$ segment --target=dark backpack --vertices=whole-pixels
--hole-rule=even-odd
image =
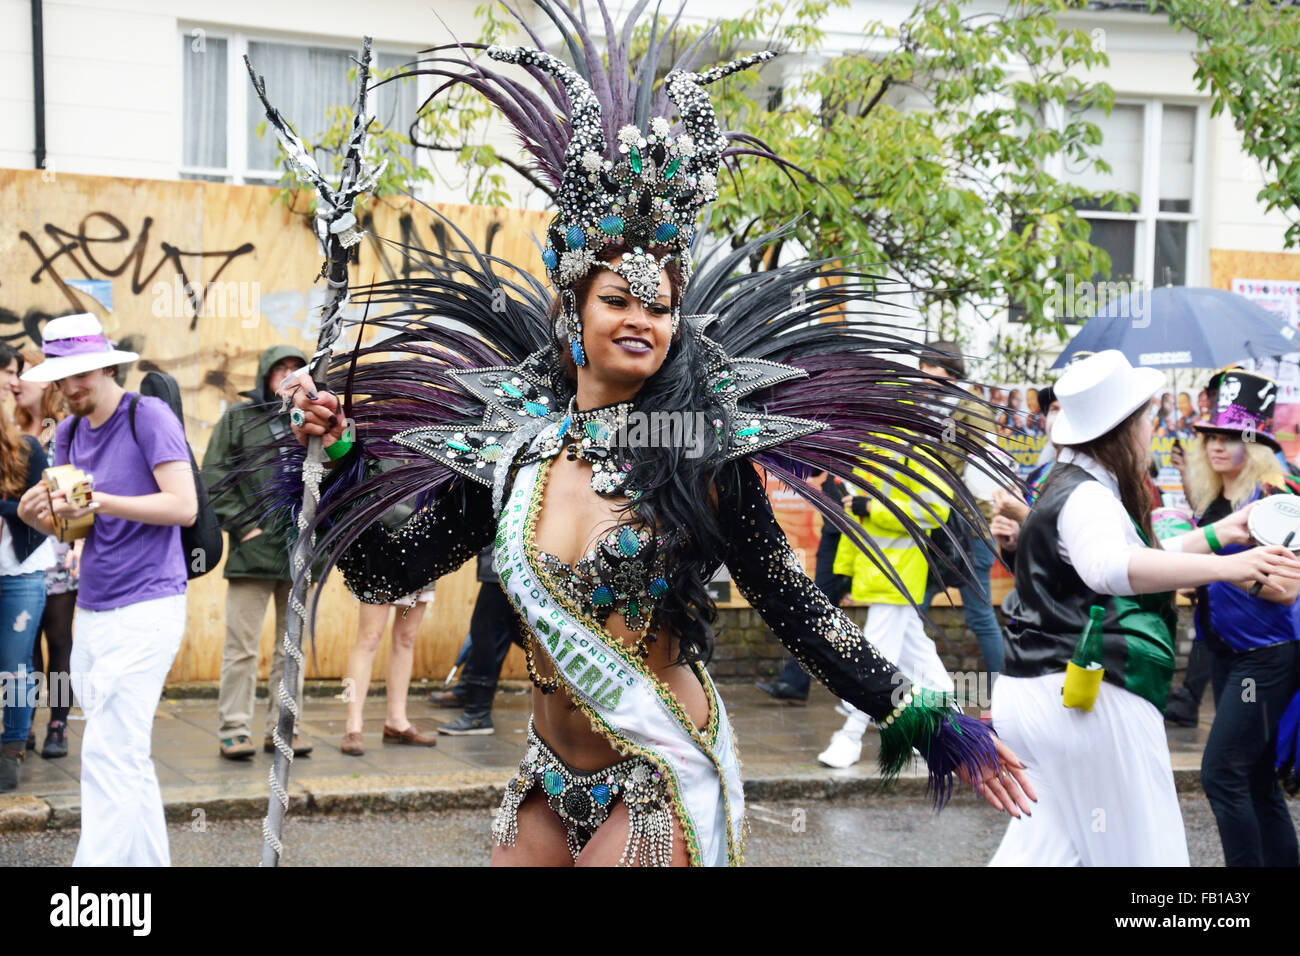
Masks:
[[[219,520],[213,507],[199,467],[187,438],[186,443],[191,465],[196,495],[197,510],[195,523],[188,527],[181,527],[181,541],[185,556],[187,578],[191,580],[207,573],[220,562],[224,549],[224,542]],[[141,395],[159,398],[165,402],[181,424],[184,434],[184,420],[179,387],[174,378],[162,372],[152,371],[145,375],[140,388]],[[129,407],[129,420],[133,438],[139,446],[135,422],[135,414],[140,395],[132,398]],[[74,417],[69,433],[68,444],[70,452],[80,417]]]

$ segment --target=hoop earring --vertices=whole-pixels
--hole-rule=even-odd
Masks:
[[[570,343],[571,354],[576,366],[583,367],[588,363],[582,343],[582,329],[576,306],[576,297],[571,289],[565,289],[562,294],[562,305],[563,315]]]

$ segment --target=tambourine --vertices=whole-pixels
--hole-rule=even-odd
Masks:
[[[1153,529],[1157,538],[1163,540],[1181,535],[1194,530],[1190,513],[1182,509],[1161,507],[1153,510],[1151,514]]]
[[[1256,503],[1247,518],[1247,525],[1250,535],[1260,546],[1280,545],[1294,552],[1300,551],[1300,496],[1290,494],[1269,495]],[[1262,582],[1258,582],[1248,591],[1252,597],[1258,596],[1263,586]]]
[[[42,474],[48,496],[59,490],[66,490],[66,498],[69,503],[82,508],[94,506],[91,497],[94,486],[94,478],[73,465],[62,465],[45,469]],[[57,540],[64,543],[85,537],[93,525],[94,513],[75,519],[64,519],[54,513],[53,502],[49,498],[52,522]]]
[[[1259,544],[1265,546],[1279,545],[1300,553],[1300,496],[1289,494],[1279,494],[1265,497],[1255,503],[1247,519],[1247,527],[1252,538]]]

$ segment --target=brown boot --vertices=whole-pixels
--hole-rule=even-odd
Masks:
[[[385,724],[383,731],[383,739],[385,743],[392,742],[403,744],[430,747],[437,745],[437,735],[423,735],[414,724],[410,724],[405,730],[399,731]]]
[[[363,740],[361,732],[350,732],[344,734],[341,746],[342,753],[353,756],[360,756],[364,754]]]

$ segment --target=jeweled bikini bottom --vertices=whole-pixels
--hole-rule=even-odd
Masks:
[[[540,787],[549,805],[563,823],[571,856],[576,860],[597,829],[607,820],[616,799],[621,798],[628,811],[630,832],[618,865],[669,866],[672,858],[673,829],[672,802],[668,786],[648,758],[634,757],[598,771],[582,773],[569,766],[536,734],[531,716],[527,734],[528,747],[517,773],[510,780],[492,831],[499,846],[514,846],[518,831],[518,809],[534,787]]]

